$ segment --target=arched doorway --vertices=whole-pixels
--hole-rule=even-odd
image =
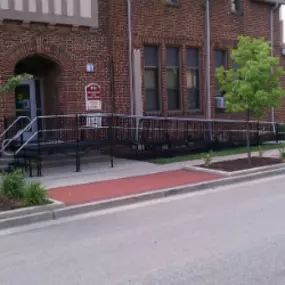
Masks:
[[[57,84],[60,71],[59,65],[54,61],[41,55],[35,55],[26,57],[17,63],[14,71],[15,75],[27,73],[34,77],[30,79],[27,79],[15,89],[15,94],[16,116],[26,116],[32,119],[32,120],[38,116],[49,115],[58,113],[58,88]],[[24,139],[28,139],[30,137],[37,131],[40,126],[35,122],[30,130],[25,133]],[[42,123],[42,120],[38,121]]]

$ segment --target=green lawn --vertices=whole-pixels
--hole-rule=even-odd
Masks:
[[[192,154],[181,156],[172,157],[166,158],[158,158],[148,161],[156,164],[167,164],[171,163],[188,161],[193,160],[200,159],[204,153],[199,153],[201,154]],[[221,156],[225,156],[239,154],[246,153],[247,151],[246,147],[238,147],[240,148],[235,148],[221,151],[213,152],[213,157]],[[266,145],[262,145],[261,147],[262,151],[263,151],[280,148],[280,147],[284,147],[284,144],[268,144]],[[256,151],[260,151],[258,146],[254,146],[250,148],[252,152]]]

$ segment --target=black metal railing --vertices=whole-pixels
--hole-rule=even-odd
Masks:
[[[25,154],[29,159],[37,161],[38,175],[41,175],[41,166],[43,155],[49,153],[75,152],[76,162],[76,171],[80,171],[80,157],[86,150],[95,149],[109,155],[113,167],[113,156],[131,158],[144,159],[205,151],[212,149],[216,150],[246,145],[246,136],[247,122],[243,121],[223,120],[212,120],[169,117],[141,117],[113,114],[75,114],[73,115],[39,116],[29,123],[19,119],[5,134],[9,147],[13,147],[14,155],[19,156]],[[248,126],[251,145],[257,145],[272,141],[276,142],[285,139],[285,128],[283,123],[273,124],[269,122],[250,121]],[[10,127],[9,122],[15,122],[15,118],[3,118],[3,124],[6,131]],[[23,130],[32,130],[38,130],[25,139]]]

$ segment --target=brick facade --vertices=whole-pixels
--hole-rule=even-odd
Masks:
[[[14,74],[16,64],[23,59],[37,54],[53,61],[57,64],[59,72],[52,72],[48,80],[57,81],[54,85],[47,84],[45,95],[45,101],[56,100],[53,106],[48,113],[62,113],[85,112],[84,87],[87,83],[96,82],[102,87],[103,112],[130,113],[130,105],[127,17],[127,0],[99,0],[99,28],[92,31],[86,28],[74,28],[66,26],[52,26],[44,24],[34,23],[28,25],[13,21],[4,21],[0,26],[0,83]],[[206,96],[205,73],[206,69],[205,56],[205,8],[203,0],[181,0],[178,8],[164,6],[164,0],[132,0],[132,11],[133,47],[143,50],[143,46],[149,44],[158,46],[160,55],[161,99],[161,111],[157,115],[190,116],[206,117]],[[238,35],[243,34],[254,36],[262,36],[269,40],[269,14],[272,6],[251,0],[243,0],[243,15],[232,14],[230,0],[217,0],[210,1],[211,11],[211,59],[215,48],[229,50],[233,45]],[[165,51],[166,46],[175,46],[180,48],[181,54],[181,110],[169,112],[167,106],[166,91]],[[186,86],[186,47],[199,47],[201,54],[201,85],[202,111],[194,113],[188,110],[188,100]],[[243,114],[229,114],[216,112],[214,97],[214,65],[211,61],[211,109],[213,118],[242,118]],[[15,101],[14,94],[6,94],[1,98],[0,115],[9,116],[15,114]],[[274,13],[274,45],[275,55],[279,55],[281,51],[280,45],[281,35],[278,9]],[[115,98],[113,102],[110,90],[110,82],[109,61],[112,56],[114,63],[114,70]],[[276,119],[285,121],[285,103],[276,113]],[[87,73],[85,69],[88,62],[95,63],[95,73]]]
[[[100,28],[94,31],[82,27],[74,28],[67,26],[54,26],[37,23],[32,23],[28,25],[14,21],[4,21],[0,26],[0,73],[2,82],[14,74],[14,70],[17,63],[24,58],[35,55],[39,55],[50,60],[55,62],[60,70],[56,79],[56,85],[45,96],[46,101],[52,100],[56,97],[57,105],[52,111],[58,113],[65,113],[82,112],[85,110],[84,91],[84,86],[91,82],[98,82],[101,86],[102,92],[104,95],[104,110],[110,108],[109,76],[108,63],[108,39],[109,15],[102,11],[108,11],[108,1],[100,1],[99,7],[101,12],[100,23]],[[15,98],[14,94],[5,94],[0,111],[1,115],[12,116],[15,112]],[[86,63],[93,62],[95,66],[95,73],[86,73]],[[47,90],[51,86],[47,83]]]

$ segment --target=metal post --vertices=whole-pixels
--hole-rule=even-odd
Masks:
[[[80,154],[80,139],[79,122],[79,118],[78,113],[75,118],[76,139],[77,143],[76,144],[76,172],[80,172],[81,168],[80,165],[81,167]]]
[[[211,121],[211,35],[210,14],[210,0],[205,0],[205,25],[206,45],[206,82],[207,102],[207,110],[206,108],[207,119]],[[211,122],[209,121],[208,126],[209,135],[212,141],[212,139]]]
[[[134,115],[134,107],[133,80],[133,60],[132,51],[133,47],[132,36],[132,0],[127,0],[127,6],[128,12],[127,10],[128,18],[128,43],[129,63],[129,78],[130,98],[130,114],[133,115]]]

